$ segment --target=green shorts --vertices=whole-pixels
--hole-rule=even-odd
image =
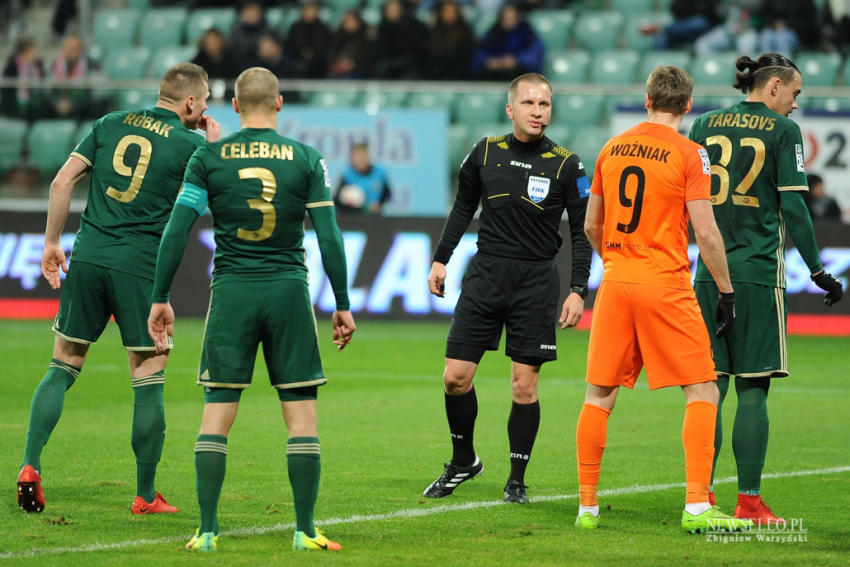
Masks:
[[[696,282],[695,291],[711,339],[716,370],[718,374],[733,375],[743,378],[784,377],[788,375],[787,360],[786,325],[787,321],[785,289],[739,282],[734,283],[736,316],[731,330],[725,337],[717,338],[714,334],[718,326],[715,318],[718,292],[715,282]]]
[[[153,281],[136,275],[80,261],[72,261],[61,292],[60,305],[53,329],[59,336],[71,342],[89,344],[96,342],[109,320],[113,315],[120,330],[123,345],[129,351],[155,351],[155,346],[147,331],[147,321],[150,311],[150,300]]]
[[[294,279],[281,279],[270,281],[219,281],[213,283],[205,330],[198,384],[206,387],[244,389],[250,387],[258,345],[262,343],[264,357],[272,386],[279,389],[290,389],[318,385],[326,383],[319,353],[315,318],[310,300],[307,281]]]

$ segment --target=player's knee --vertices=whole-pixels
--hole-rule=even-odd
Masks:
[[[472,387],[472,376],[468,376],[451,373],[447,370],[443,375],[445,392],[450,395],[462,395],[468,392]]]

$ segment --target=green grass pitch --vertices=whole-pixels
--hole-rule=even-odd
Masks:
[[[601,526],[595,533],[580,532],[573,527],[576,509],[575,423],[583,400],[587,332],[559,331],[559,361],[544,366],[540,386],[542,423],[526,479],[533,502],[525,506],[504,504],[500,499],[508,470],[506,423],[510,405],[509,362],[500,352],[486,355],[475,382],[480,404],[475,445],[486,466],[484,474],[441,501],[425,501],[420,492],[440,473],[451,452],[444,414],[441,379],[446,323],[393,323],[361,321],[353,343],[342,353],[334,352],[328,320],[318,322],[328,384],[320,389],[319,418],[323,473],[316,513],[317,524],[344,547],[342,553],[298,554],[290,550],[294,516],[285,468],[285,432],[276,396],[267,384],[262,359],[257,362],[254,386],[245,393],[229,442],[228,468],[220,506],[222,536],[216,557],[192,555],[181,548],[199,523],[194,487],[193,448],[202,410],[202,391],[194,386],[203,322],[178,319],[175,348],[168,368],[165,395],[168,430],[156,487],[182,511],[174,516],[133,517],[128,510],[135,493],[135,466],[129,442],[132,404],[126,361],[114,324],[91,350],[81,377],[66,397],[64,413],[43,455],[46,508],[43,514],[25,514],[15,505],[15,480],[22,456],[30,398],[49,362],[52,340],[49,322],[0,322],[2,352],[0,409],[2,470],[6,496],[0,509],[0,563],[20,565],[319,565],[625,565],[699,565],[756,564],[845,565],[850,552],[850,425],[847,338],[789,338],[790,379],[775,381],[770,395],[771,439],[762,494],[780,515],[797,521],[794,541],[746,541],[739,537],[722,542],[684,534],[679,525],[684,498],[681,429],[684,396],[675,388],[650,393],[643,382],[633,391],[623,391],[611,419],[601,481]],[[727,441],[719,463],[718,503],[728,511],[735,506],[734,464],[730,439],[734,392],[726,402]]]

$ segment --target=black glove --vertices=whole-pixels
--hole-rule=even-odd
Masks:
[[[811,276],[812,281],[823,290],[827,292],[824,298],[824,304],[829,307],[843,298],[843,290],[841,281],[826,271],[821,271],[818,274]]]
[[[726,293],[720,291],[716,311],[716,322],[720,324],[715,334],[718,338],[726,335],[731,330],[735,317],[734,292]]]

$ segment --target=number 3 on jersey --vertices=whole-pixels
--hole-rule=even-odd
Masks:
[[[261,226],[257,229],[250,229],[238,228],[237,237],[244,240],[255,241],[261,241],[271,237],[276,224],[276,212],[272,203],[276,190],[276,180],[272,172],[266,168],[252,167],[238,170],[239,179],[259,179],[262,184],[262,191],[261,198],[247,199],[248,206],[261,212],[263,221]]]

